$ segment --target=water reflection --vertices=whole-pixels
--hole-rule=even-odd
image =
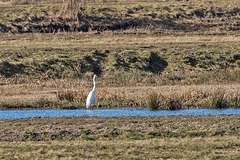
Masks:
[[[240,109],[228,109],[220,110],[198,109],[185,110],[169,111],[164,110],[156,111],[151,111],[147,109],[129,108],[116,108],[112,109],[100,109],[88,110],[84,109],[68,110],[0,110],[0,119],[22,118],[31,117],[51,117],[72,116],[99,116],[103,117],[122,116],[158,116],[177,115],[210,115],[231,114],[240,114]]]

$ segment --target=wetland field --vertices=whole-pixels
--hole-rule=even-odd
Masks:
[[[165,116],[141,117],[135,116],[113,117],[69,117],[47,118],[36,117],[34,118],[10,119],[0,120],[0,158],[3,159],[92,159],[240,159],[240,115],[219,115],[217,116]]]
[[[0,0],[0,109],[84,109],[87,95],[92,88],[92,76],[96,73],[96,102],[92,108],[141,107],[145,107],[153,110],[206,109],[240,109],[240,1],[236,0],[191,0],[187,1],[133,0],[129,1],[121,0],[87,0],[83,1],[71,0],[67,1],[55,0]],[[173,159],[240,159],[240,115],[208,115],[206,116],[150,116],[142,117],[134,116],[112,117],[57,117],[53,118],[45,117],[22,118],[18,119],[0,119],[0,159]]]

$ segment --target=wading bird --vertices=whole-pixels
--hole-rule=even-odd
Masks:
[[[94,75],[93,78],[93,88],[89,94],[88,95],[86,101],[86,108],[89,109],[90,105],[93,103],[95,103],[95,92],[96,88],[95,83],[95,78],[98,76]]]

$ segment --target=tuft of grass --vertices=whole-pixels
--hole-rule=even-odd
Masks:
[[[64,0],[63,3],[65,5],[64,9],[66,14],[72,17],[73,18],[82,18],[80,17],[84,14],[84,10],[86,9],[82,8],[86,5],[87,1],[83,0],[79,1],[81,0]]]
[[[183,108],[183,105],[179,96],[179,95],[174,94],[168,95],[164,95],[153,92],[149,95],[148,96],[147,105],[149,106],[150,110],[178,110]]]
[[[151,111],[152,110],[158,110],[159,108],[160,103],[159,99],[159,95],[157,93],[153,93],[149,95],[148,94],[148,99],[147,103]]]
[[[58,100],[65,100],[71,102],[72,102],[76,99],[76,95],[77,93],[72,91],[66,90],[68,91],[58,91],[56,94]]]
[[[238,109],[240,108],[240,95],[234,95],[236,96],[231,99],[231,103],[233,108]]]
[[[219,93],[219,91],[215,93],[212,97],[208,103],[209,103],[209,108],[214,109],[222,109],[227,108],[229,107],[229,103],[226,98],[225,93],[224,93],[220,91]]]
[[[166,97],[165,103],[163,103],[164,106],[162,107],[168,110],[178,110],[183,108],[183,106],[181,102],[181,100],[178,95],[174,94],[173,94],[168,97]]]

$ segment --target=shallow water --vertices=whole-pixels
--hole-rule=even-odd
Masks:
[[[122,116],[157,116],[178,115],[210,115],[231,114],[240,114],[240,109],[228,109],[220,110],[198,109],[182,110],[172,111],[168,111],[164,110],[156,111],[151,111],[146,109],[126,108],[116,108],[112,109],[100,109],[88,110],[84,109],[66,110],[37,110],[33,109],[29,110],[0,110],[0,119],[22,118],[31,117],[51,117],[72,116],[99,116],[103,117]]]

